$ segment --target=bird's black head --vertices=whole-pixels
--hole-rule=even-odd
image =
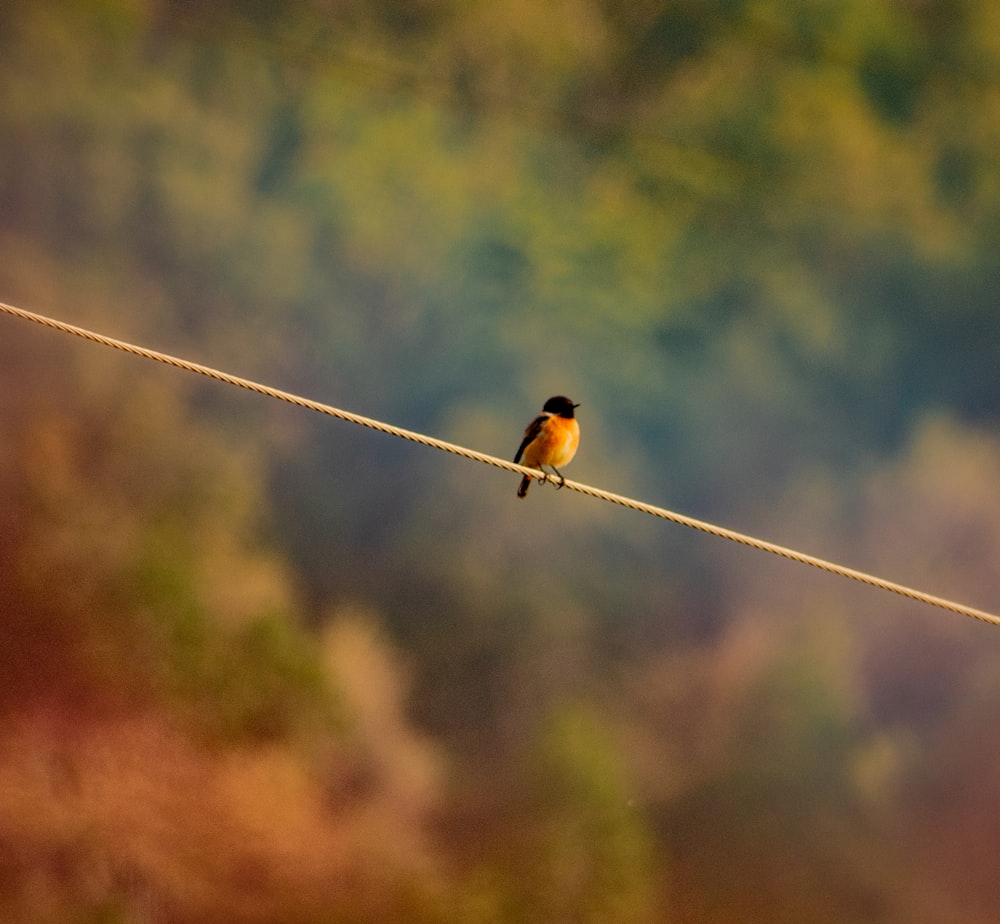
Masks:
[[[546,401],[543,407],[543,411],[549,413],[566,418],[574,418],[574,409],[580,405],[575,404],[568,398],[564,396],[554,396]]]

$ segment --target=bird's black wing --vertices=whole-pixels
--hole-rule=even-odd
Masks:
[[[522,442],[519,447],[513,461],[519,463],[523,453],[527,446],[541,433],[543,425],[546,419],[546,415],[540,415],[532,421],[530,425],[526,428]]]

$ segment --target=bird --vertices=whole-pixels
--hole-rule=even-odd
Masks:
[[[532,468],[538,468],[547,477],[543,467],[549,467],[565,482],[559,468],[569,463],[577,452],[580,430],[573,411],[580,406],[564,396],[553,396],[546,401],[540,415],[533,420],[525,430],[523,439],[513,461]],[[527,496],[532,476],[524,475],[517,492],[519,499]]]

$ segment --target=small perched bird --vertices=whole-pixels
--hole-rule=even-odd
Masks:
[[[565,482],[558,467],[568,464],[576,453],[579,441],[579,426],[574,416],[574,409],[579,406],[564,396],[556,396],[546,400],[541,414],[526,428],[523,439],[513,461],[543,471],[546,465],[550,468]],[[525,497],[530,487],[531,476],[524,475],[517,493],[520,498]]]

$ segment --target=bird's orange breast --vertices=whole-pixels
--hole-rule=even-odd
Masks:
[[[575,455],[579,441],[579,427],[576,419],[559,417],[550,417],[543,425],[539,434],[525,450],[523,464],[531,467],[546,466],[558,468],[570,462]]]

